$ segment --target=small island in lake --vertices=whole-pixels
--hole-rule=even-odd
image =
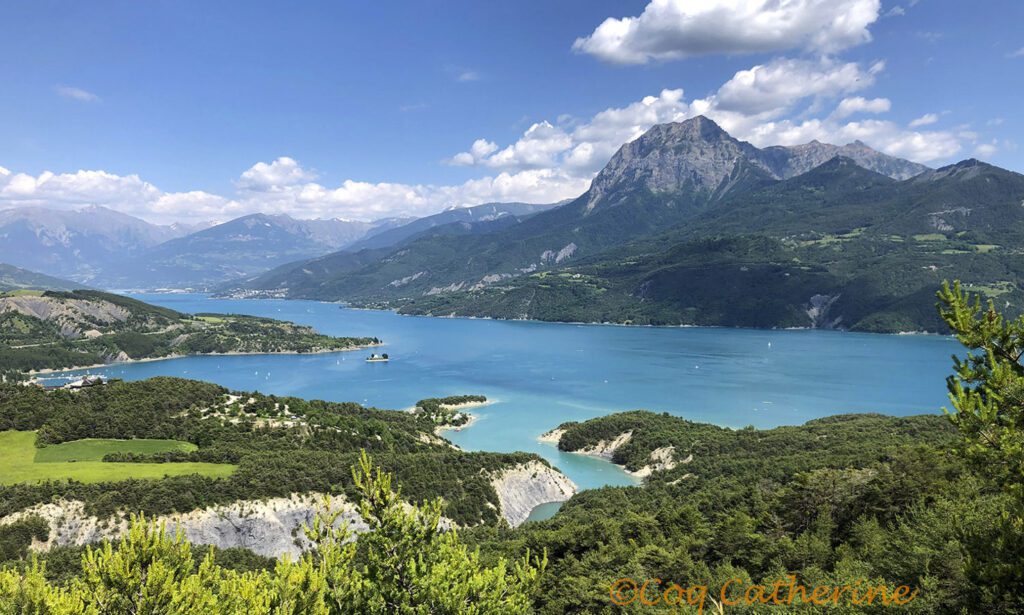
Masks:
[[[375,353],[366,358],[366,362],[389,362],[389,355],[386,353],[379,355]]]

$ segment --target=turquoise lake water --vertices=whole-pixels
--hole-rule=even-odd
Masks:
[[[272,317],[310,325],[327,334],[380,337],[392,362],[367,364],[362,351],[330,354],[197,357],[118,365],[88,371],[132,380],[167,375],[209,380],[236,389],[358,403],[383,408],[406,408],[423,398],[459,394],[483,394],[497,403],[474,410],[480,420],[463,431],[444,434],[466,450],[536,452],[550,461],[583,488],[635,483],[612,463],[560,452],[553,446],[535,441],[540,434],[568,420],[581,420],[629,409],[646,409],[730,427],[792,425],[835,413],[874,412],[898,415],[939,412],[946,401],[944,379],[951,370],[950,354],[962,352],[955,339],[936,336],[895,336],[817,331],[771,331],[705,328],[651,328],[400,316],[390,312],[344,309],[335,304],[301,301],[212,299],[200,294],[144,294],[136,298],[184,312],[238,313]]]

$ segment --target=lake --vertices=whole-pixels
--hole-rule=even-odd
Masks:
[[[393,312],[346,309],[336,304],[305,301],[213,299],[201,294],[139,294],[135,298],[184,312],[213,312],[258,315],[308,324],[327,334],[380,337],[392,359],[389,363],[365,363],[366,351],[308,355],[261,355],[198,357],[116,365],[88,371],[131,380],[164,375],[210,380],[231,388],[338,401],[352,401],[381,408],[406,408],[423,398],[462,394],[482,394],[497,402],[473,411],[480,419],[469,428],[444,435],[465,450],[538,452],[583,488],[634,483],[634,479],[606,461],[559,452],[555,446],[537,442],[538,435],[566,421],[578,421],[623,410],[646,409],[729,427],[795,425],[817,417],[850,412],[875,412],[898,415],[939,412],[947,402],[944,380],[951,370],[950,355],[963,350],[951,337],[916,335],[899,336],[804,330],[780,331],[707,328],[657,328],[398,316]],[[537,515],[551,514],[550,506]]]

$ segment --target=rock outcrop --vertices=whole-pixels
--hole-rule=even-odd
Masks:
[[[180,530],[186,539],[196,545],[210,545],[223,549],[242,547],[267,557],[297,557],[310,546],[303,531],[324,507],[324,494],[309,493],[262,500],[245,500],[189,512],[156,517],[153,521],[164,526],[171,535]],[[32,549],[45,552],[53,547],[84,545],[121,537],[130,529],[127,516],[122,514],[101,518],[88,514],[82,501],[63,500],[34,506],[0,519],[0,526],[16,522],[28,516],[40,516],[50,527],[48,540],[33,542]],[[496,472],[491,483],[499,497],[499,513],[514,527],[524,522],[535,507],[545,503],[567,501],[577,490],[576,485],[560,472],[539,461],[532,461]],[[340,511],[338,524],[346,524],[355,533],[367,531],[368,527],[358,514],[356,507],[339,496],[331,496],[330,503],[331,512]],[[441,527],[446,529],[456,526],[450,519],[442,518]]]
[[[311,524],[323,505],[323,494],[312,493],[282,498],[274,498],[261,501],[242,501],[185,513],[156,517],[155,522],[164,525],[170,534],[180,530],[192,544],[212,545],[222,549],[241,547],[267,557],[291,556],[295,558],[309,545],[302,528]],[[61,501],[36,506],[0,519],[0,526],[12,523],[26,516],[36,515],[49,522],[50,530],[48,541],[33,543],[32,549],[46,551],[53,547],[91,544],[106,539],[117,539],[128,531],[129,522],[121,514],[104,520],[87,514],[81,501]],[[331,499],[331,510],[341,510],[338,523],[349,523],[350,529],[356,532],[366,531],[367,527],[351,504],[336,496]]]
[[[99,300],[67,299],[45,296],[16,296],[0,298],[0,313],[12,312],[54,323],[60,328],[62,337],[77,338],[81,336],[83,330],[91,330],[96,323],[107,325],[124,322],[133,315],[129,310],[108,301]]]
[[[632,431],[628,431],[620,434],[611,440],[600,440],[594,445],[583,447],[574,452],[581,454],[588,455],[610,460],[613,456],[616,450],[630,441],[632,437]]]
[[[658,471],[664,471],[674,469],[677,465],[689,463],[694,459],[692,454],[682,461],[676,461],[675,456],[675,450],[674,446],[667,446],[654,449],[649,456],[649,463],[637,471],[629,472],[634,476],[641,478],[645,478]]]
[[[811,322],[812,328],[829,329],[834,329],[838,327],[843,319],[841,315],[831,318],[830,313],[831,309],[836,301],[840,298],[839,294],[832,295],[816,294],[810,298],[805,310]]]
[[[532,510],[541,504],[566,501],[577,492],[577,486],[564,474],[539,461],[531,461],[496,473],[491,483],[498,496],[501,516],[513,527],[517,527],[527,520]]]

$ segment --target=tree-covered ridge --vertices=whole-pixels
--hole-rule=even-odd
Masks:
[[[615,452],[620,462],[636,467],[654,447],[675,446],[694,454],[693,460],[672,471],[653,474],[643,486],[585,491],[572,498],[552,520],[523,526],[512,532],[482,529],[470,532],[470,541],[492,554],[512,554],[526,548],[546,548],[551,564],[535,607],[541,613],[610,612],[607,587],[614,578],[667,579],[718,588],[731,579],[765,586],[793,574],[806,584],[903,584],[920,589],[916,600],[903,611],[919,613],[1024,613],[1024,471],[1022,437],[1024,318],[1005,319],[995,308],[956,284],[940,292],[940,315],[969,350],[967,359],[956,359],[950,382],[952,422],[938,416],[893,418],[874,415],[835,416],[772,430],[710,428],[668,416],[636,411],[563,426],[562,447],[577,451],[629,430],[632,440]],[[760,613],[764,608],[739,606],[727,612]],[[875,613],[886,609],[852,608],[840,612]],[[771,612],[808,612],[774,605]],[[574,579],[570,590],[562,580]]]
[[[507,556],[526,548],[547,550],[551,564],[535,608],[542,613],[611,612],[607,587],[615,578],[662,579],[717,588],[736,577],[745,585],[772,583],[794,573],[805,585],[906,584],[921,590],[909,612],[1016,612],[1024,606],[1012,587],[994,587],[988,568],[1016,561],[1018,551],[1003,538],[1001,514],[1010,501],[984,474],[973,472],[951,449],[961,440],[941,415],[898,418],[870,415],[845,415],[812,421],[802,426],[763,430],[724,430],[651,413],[637,412],[563,426],[571,446],[587,446],[632,429],[635,449],[624,446],[615,453],[619,461],[637,466],[647,463],[645,451],[672,444],[694,459],[666,472],[655,472],[642,487],[606,487],[577,494],[551,520],[526,525],[511,532],[479,529],[468,533],[469,540],[489,553]],[[733,607],[725,612],[761,613],[757,608]],[[771,612],[806,612],[782,607]],[[848,613],[877,612],[850,607]],[[570,589],[563,580],[574,579]]]
[[[529,454],[464,453],[433,434],[434,420],[406,412],[367,408],[354,403],[342,403],[230,391],[215,384],[161,377],[135,382],[116,382],[79,391],[46,391],[34,386],[0,383],[0,430],[36,430],[38,446],[91,438],[147,438],[176,440],[193,444],[197,450],[168,452],[149,455],[111,455],[106,461],[163,462],[197,462],[237,464],[237,470],[227,478],[188,476],[167,478],[157,481],[135,480],[85,484],[68,480],[0,487],[0,517],[58,497],[84,501],[88,513],[103,517],[121,510],[159,514],[188,511],[216,504],[310,492],[347,493],[353,488],[347,471],[361,451],[372,451],[379,465],[396,474],[414,501],[441,496],[446,503],[445,515],[463,525],[498,521],[499,501],[491,483],[492,475],[505,468],[540,459]]]
[[[11,293],[0,297],[0,371],[22,371],[90,365],[113,361],[213,353],[300,353],[344,350],[380,344],[377,338],[334,337],[320,334],[310,327],[273,319],[240,315],[208,314],[188,315],[119,295],[98,291],[78,290],[69,292],[49,291],[35,294]]]
[[[708,228],[709,236],[694,238],[691,233],[657,237],[554,271],[534,272],[470,291],[410,298],[376,305],[398,306],[401,314],[479,316],[579,322],[608,322],[648,325],[740,326],[762,328],[806,327],[835,328],[875,332],[925,331],[949,332],[934,310],[934,294],[944,278],[954,272],[973,290],[995,299],[1011,314],[1018,314],[1024,304],[1024,256],[1014,247],[1020,240],[998,240],[989,233],[939,232],[904,235],[871,232],[863,227],[844,227],[779,237],[752,228],[745,234],[726,234]]]
[[[312,615],[380,613],[512,614],[529,612],[531,599],[547,562],[541,557],[524,556],[487,565],[461,542],[456,532],[441,530],[442,501],[435,500],[408,508],[391,476],[375,468],[364,452],[350,474],[361,516],[371,530],[356,537],[327,507],[304,532],[314,546],[297,563],[283,558],[273,568],[244,572],[222,567],[212,549],[200,560],[180,534],[173,538],[141,517],[135,519],[130,532],[116,544],[109,542],[85,550],[80,559],[80,571],[64,583],[47,583],[45,566],[34,561],[20,569],[0,569],[0,613],[50,613],[57,615],[108,613],[176,613],[181,615],[294,614]],[[40,533],[41,528],[28,523],[11,540]]]
[[[797,472],[820,467],[843,468],[861,466],[883,458],[893,451],[921,444],[942,448],[950,447],[957,438],[956,430],[943,417],[936,415],[894,417],[877,414],[849,414],[811,420],[800,426],[786,426],[763,430],[748,428],[735,430],[690,421],[664,413],[633,411],[600,417],[579,423],[564,423],[558,445],[560,450],[573,452],[613,440],[622,434],[630,433],[629,439],[612,453],[611,461],[634,471],[651,463],[651,454],[658,449],[672,447],[675,462],[685,464],[665,473],[655,475],[652,480],[673,480],[687,474],[706,479],[758,470],[767,478],[786,480]]]

